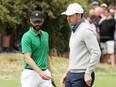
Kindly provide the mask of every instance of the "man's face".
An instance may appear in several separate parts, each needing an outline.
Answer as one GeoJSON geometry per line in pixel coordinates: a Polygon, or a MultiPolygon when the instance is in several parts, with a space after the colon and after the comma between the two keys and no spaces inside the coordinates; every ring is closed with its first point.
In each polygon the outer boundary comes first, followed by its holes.
{"type": "Polygon", "coordinates": [[[67,16],[67,20],[69,24],[69,25],[74,26],[77,24],[80,19],[80,14],[73,14],[75,15],[71,15],[67,16]]]}
{"type": "Polygon", "coordinates": [[[90,18],[89,22],[92,23],[94,23],[95,19],[96,18],[90,18]]]}
{"type": "Polygon", "coordinates": [[[34,30],[38,31],[41,30],[41,27],[43,23],[43,21],[31,21],[30,19],[30,22],[34,30]]]}

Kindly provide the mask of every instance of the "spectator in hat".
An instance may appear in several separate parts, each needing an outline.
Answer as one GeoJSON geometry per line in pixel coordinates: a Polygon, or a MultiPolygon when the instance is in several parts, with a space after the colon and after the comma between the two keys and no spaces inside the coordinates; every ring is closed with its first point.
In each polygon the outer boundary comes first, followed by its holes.
{"type": "Polygon", "coordinates": [[[61,13],[63,14],[61,15],[67,15],[67,20],[69,24],[69,25],[73,26],[72,31],[72,33],[69,42],[70,53],[69,60],[69,66],[62,78],[61,80],[61,84],[65,84],[65,87],[92,87],[94,80],[94,70],[100,58],[100,54],[101,54],[99,46],[97,39],[97,35],[95,30],[91,28],[91,27],[88,23],[87,24],[83,18],[83,15],[84,11],[82,7],[82,6],[77,3],[73,3],[68,6],[66,11],[61,13]]]}
{"type": "Polygon", "coordinates": [[[95,9],[97,7],[99,7],[99,2],[97,1],[93,1],[92,4],[92,8],[95,9]]]}
{"type": "Polygon", "coordinates": [[[43,31],[41,27],[44,22],[44,18],[41,12],[42,11],[36,10],[32,12],[30,18],[30,22],[31,26],[27,32],[23,35],[21,42],[22,50],[23,55],[24,53],[24,68],[22,72],[21,79],[21,83],[22,87],[52,87],[51,80],[51,74],[50,70],[49,63],[48,59],[47,54],[49,50],[48,37],[49,37],[47,32],[43,31]]]}
{"type": "Polygon", "coordinates": [[[103,10],[101,11],[107,11],[108,9],[108,7],[106,3],[104,3],[100,5],[101,9],[103,10]]]}
{"type": "Polygon", "coordinates": [[[105,17],[105,15],[104,15],[107,10],[108,10],[107,6],[108,5],[104,3],[102,4],[101,4],[100,8],[101,6],[101,17],[105,17]]]}
{"type": "Polygon", "coordinates": [[[108,7],[106,3],[103,3],[103,5],[102,3],[100,7],[104,9],[105,10],[107,10],[107,6],[108,7]]]}

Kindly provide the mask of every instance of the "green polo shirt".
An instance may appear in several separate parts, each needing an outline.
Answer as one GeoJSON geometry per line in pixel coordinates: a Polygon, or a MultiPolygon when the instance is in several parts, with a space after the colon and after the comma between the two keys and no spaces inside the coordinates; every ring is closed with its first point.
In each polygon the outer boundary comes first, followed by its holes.
{"type": "MultiPolygon", "coordinates": [[[[29,31],[26,32],[23,36],[21,41],[22,51],[23,54],[28,52],[32,54],[31,57],[35,62],[37,66],[41,69],[47,69],[48,67],[47,57],[47,53],[49,49],[48,38],[48,33],[46,33],[46,32],[41,30],[40,38],[39,36],[38,36],[36,32],[31,28],[33,27],[30,27],[29,31]]],[[[25,69],[30,68],[31,68],[27,63],[25,60],[25,57],[24,59],[24,67],[25,69]]]]}

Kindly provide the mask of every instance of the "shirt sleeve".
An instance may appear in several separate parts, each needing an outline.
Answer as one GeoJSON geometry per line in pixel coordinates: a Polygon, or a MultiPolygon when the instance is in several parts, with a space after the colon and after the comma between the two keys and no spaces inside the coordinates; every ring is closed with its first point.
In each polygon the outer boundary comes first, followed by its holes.
{"type": "Polygon", "coordinates": [[[32,52],[31,45],[32,44],[31,39],[28,35],[24,35],[22,38],[21,43],[22,49],[22,53],[31,52],[32,52]]]}
{"type": "Polygon", "coordinates": [[[100,48],[97,40],[96,34],[93,30],[89,29],[86,29],[85,33],[86,31],[86,34],[84,34],[84,41],[86,45],[88,50],[89,50],[91,57],[90,55],[90,60],[85,73],[90,74],[93,72],[96,66],[96,65],[98,62],[100,58],[101,54],[100,48]]]}

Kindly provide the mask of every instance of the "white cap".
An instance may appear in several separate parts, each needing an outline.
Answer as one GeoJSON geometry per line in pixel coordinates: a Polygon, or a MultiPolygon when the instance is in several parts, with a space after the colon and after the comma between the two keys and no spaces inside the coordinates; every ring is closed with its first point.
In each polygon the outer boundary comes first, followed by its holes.
{"type": "Polygon", "coordinates": [[[103,3],[102,5],[101,3],[101,7],[107,7],[107,4],[103,3]]]}
{"type": "Polygon", "coordinates": [[[82,7],[80,7],[82,6],[77,3],[73,3],[68,6],[66,11],[61,13],[63,15],[72,15],[76,13],[83,13],[84,11],[82,7]]]}

